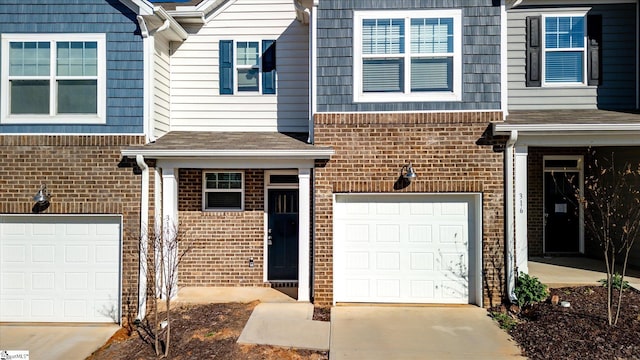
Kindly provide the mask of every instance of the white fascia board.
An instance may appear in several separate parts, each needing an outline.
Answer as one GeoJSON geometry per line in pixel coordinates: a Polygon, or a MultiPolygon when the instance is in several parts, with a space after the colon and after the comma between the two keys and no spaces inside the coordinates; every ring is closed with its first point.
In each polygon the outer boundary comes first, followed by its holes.
{"type": "Polygon", "coordinates": [[[188,33],[165,9],[160,6],[155,6],[153,10],[154,15],[155,15],[163,21],[168,20],[170,25],[169,29],[175,33],[182,41],[186,40],[188,37],[188,33]]]}
{"type": "Polygon", "coordinates": [[[279,169],[313,168],[315,160],[306,158],[302,159],[286,158],[249,158],[246,157],[242,158],[163,158],[157,159],[156,167],[163,168],[182,168],[205,169],[279,169]]]}
{"type": "Polygon", "coordinates": [[[198,11],[166,11],[170,15],[180,23],[185,24],[201,24],[199,25],[205,24],[205,19],[204,12],[198,11]]]}
{"type": "Polygon", "coordinates": [[[632,3],[636,3],[636,0],[518,0],[514,1],[512,0],[509,8],[514,8],[520,6],[543,5],[588,5],[609,4],[632,3]]]}
{"type": "Polygon", "coordinates": [[[632,132],[618,132],[614,133],[608,132],[574,133],[553,133],[549,132],[531,133],[520,133],[517,146],[559,147],[586,147],[609,146],[638,146],[638,139],[640,136],[640,131],[634,131],[632,132]]]}
{"type": "Polygon", "coordinates": [[[121,152],[123,156],[129,157],[133,157],[137,155],[158,159],[162,158],[166,159],[185,158],[215,158],[219,159],[224,158],[279,158],[302,159],[328,159],[334,154],[334,150],[330,149],[306,150],[213,150],[163,150],[141,149],[126,149],[121,152]]]}
{"type": "Polygon", "coordinates": [[[640,123],[626,124],[516,124],[494,123],[494,132],[507,134],[515,130],[521,133],[526,132],[538,133],[547,132],[557,135],[563,135],[571,133],[598,132],[619,132],[640,131],[640,123]]]}

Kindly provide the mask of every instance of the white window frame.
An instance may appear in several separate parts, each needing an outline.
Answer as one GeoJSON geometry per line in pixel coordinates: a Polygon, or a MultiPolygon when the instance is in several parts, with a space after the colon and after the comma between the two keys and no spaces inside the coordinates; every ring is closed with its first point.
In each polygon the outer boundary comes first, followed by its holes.
{"type": "Polygon", "coordinates": [[[542,70],[541,68],[542,84],[543,87],[559,87],[582,86],[587,86],[587,51],[587,11],[582,11],[578,12],[561,12],[542,14],[542,32],[541,36],[542,54],[542,70]],[[546,19],[550,17],[584,17],[583,25],[584,24],[583,34],[584,38],[582,51],[583,55],[582,74],[582,82],[547,82],[546,77],[546,58],[547,52],[560,52],[564,51],[573,52],[577,52],[580,48],[563,48],[546,50],[546,19]]]}
{"type": "MultiPolygon", "coordinates": [[[[442,9],[444,10],[380,11],[354,11],[353,66],[353,96],[354,102],[418,102],[461,101],[462,97],[462,9],[442,9]],[[453,18],[454,43],[453,48],[453,91],[431,91],[411,92],[411,45],[410,22],[411,18],[453,18]],[[362,24],[364,19],[385,19],[387,18],[403,18],[405,22],[405,51],[403,55],[405,76],[404,91],[396,93],[390,92],[364,93],[363,88],[362,24]]],[[[433,57],[440,54],[428,54],[433,57]]]]}
{"type": "MultiPolygon", "coordinates": [[[[106,122],[106,34],[62,34],[50,33],[48,34],[1,34],[2,45],[1,76],[0,92],[2,96],[0,100],[1,113],[0,118],[0,123],[5,124],[105,124],[106,122]],[[10,114],[10,91],[9,62],[9,46],[10,42],[49,42],[51,46],[50,75],[45,78],[51,80],[50,95],[50,115],[26,114],[10,114]],[[56,114],[57,106],[57,88],[54,84],[58,78],[56,74],[56,42],[78,42],[97,42],[97,114],[56,114]]],[[[59,77],[63,79],[68,77],[59,77]]]]}
{"type": "Polygon", "coordinates": [[[244,171],[240,170],[231,170],[218,169],[214,170],[204,170],[202,173],[202,212],[226,212],[235,211],[237,212],[244,211],[245,207],[245,175],[244,171]],[[241,173],[241,189],[207,189],[206,184],[206,175],[213,173],[241,173]],[[239,192],[241,195],[241,204],[240,208],[206,208],[206,195],[210,192],[232,192],[234,193],[239,192]]]}
{"type": "Polygon", "coordinates": [[[233,61],[234,71],[234,76],[236,80],[234,86],[234,90],[236,94],[252,94],[250,95],[261,94],[262,96],[262,73],[261,54],[263,53],[262,46],[262,40],[233,40],[234,52],[234,57],[233,61]],[[238,50],[238,43],[258,43],[258,59],[256,65],[239,65],[238,62],[239,51],[238,50]],[[258,70],[258,87],[257,91],[239,91],[239,70],[258,70]]]}

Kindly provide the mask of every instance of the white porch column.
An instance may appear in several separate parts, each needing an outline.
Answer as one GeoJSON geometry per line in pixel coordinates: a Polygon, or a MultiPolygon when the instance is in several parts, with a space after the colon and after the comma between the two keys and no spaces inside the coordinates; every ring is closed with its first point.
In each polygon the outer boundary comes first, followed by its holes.
{"type": "Polygon", "coordinates": [[[311,168],[298,168],[299,188],[299,206],[298,210],[299,216],[299,245],[298,284],[298,301],[303,302],[310,302],[310,212],[311,208],[310,204],[311,186],[310,177],[311,179],[311,168]]]}
{"type": "MultiPolygon", "coordinates": [[[[162,168],[162,212],[163,242],[171,239],[177,229],[178,223],[178,188],[177,169],[171,168],[162,168]]],[[[174,276],[172,288],[169,295],[166,292],[166,287],[162,287],[160,294],[164,298],[168,295],[175,296],[177,292],[177,271],[172,275],[174,276]]],[[[178,254],[165,253],[165,273],[163,278],[167,279],[169,272],[169,265],[178,254]]]]}
{"type": "Polygon", "coordinates": [[[528,146],[516,146],[515,151],[515,212],[515,248],[516,266],[519,272],[528,273],[528,249],[527,228],[528,224],[527,217],[527,184],[528,168],[527,164],[528,146]]]}

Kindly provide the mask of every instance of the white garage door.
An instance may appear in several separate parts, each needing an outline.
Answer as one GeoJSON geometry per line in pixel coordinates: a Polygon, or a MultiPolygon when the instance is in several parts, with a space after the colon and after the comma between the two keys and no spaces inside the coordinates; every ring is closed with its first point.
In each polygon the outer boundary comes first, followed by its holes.
{"type": "Polygon", "coordinates": [[[431,303],[476,303],[478,280],[476,276],[476,197],[472,195],[336,195],[334,207],[334,302],[431,303]]]}
{"type": "Polygon", "coordinates": [[[0,321],[11,322],[118,322],[120,318],[120,268],[121,220],[119,216],[24,216],[0,215],[0,321]]]}

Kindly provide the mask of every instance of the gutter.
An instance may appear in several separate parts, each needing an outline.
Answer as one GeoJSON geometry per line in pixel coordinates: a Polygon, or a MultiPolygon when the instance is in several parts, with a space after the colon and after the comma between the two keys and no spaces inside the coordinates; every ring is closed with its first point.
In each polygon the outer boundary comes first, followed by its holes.
{"type": "Polygon", "coordinates": [[[187,158],[192,157],[196,158],[205,157],[209,157],[240,158],[245,157],[266,158],[277,157],[300,158],[329,159],[334,153],[333,149],[294,150],[248,150],[244,151],[232,150],[164,150],[142,149],[125,149],[120,152],[124,157],[134,157],[140,155],[156,158],[187,158]]]}
{"type": "Polygon", "coordinates": [[[136,317],[137,320],[143,320],[146,315],[147,289],[147,280],[148,270],[146,266],[146,261],[148,254],[148,230],[149,208],[149,168],[142,155],[136,155],[136,162],[142,171],[141,188],[140,220],[139,249],[139,278],[138,301],[138,313],[136,317]]]}
{"type": "MultiPolygon", "coordinates": [[[[182,27],[164,8],[160,6],[156,6],[153,13],[166,23],[168,20],[169,26],[179,38],[183,41],[188,38],[188,33],[182,27]]],[[[158,30],[166,25],[164,23],[158,30]]],[[[158,32],[160,31],[155,31],[158,32]]]]}
{"type": "Polygon", "coordinates": [[[512,130],[506,144],[505,153],[505,177],[506,183],[505,220],[505,227],[506,267],[507,295],[510,301],[514,302],[518,299],[515,294],[515,280],[517,276],[514,266],[515,244],[514,203],[514,150],[518,137],[518,131],[512,130]]]}

